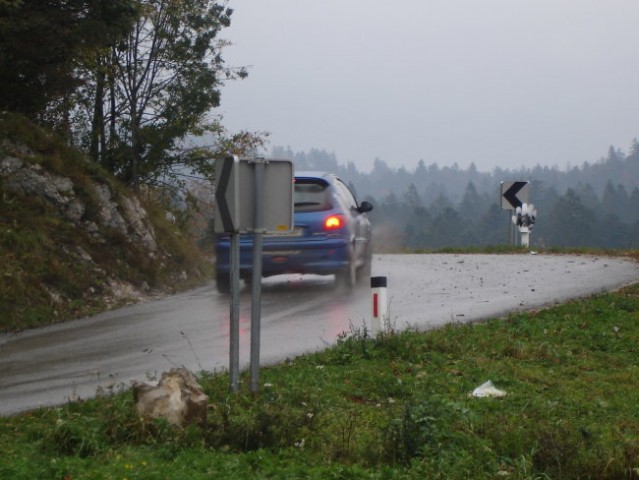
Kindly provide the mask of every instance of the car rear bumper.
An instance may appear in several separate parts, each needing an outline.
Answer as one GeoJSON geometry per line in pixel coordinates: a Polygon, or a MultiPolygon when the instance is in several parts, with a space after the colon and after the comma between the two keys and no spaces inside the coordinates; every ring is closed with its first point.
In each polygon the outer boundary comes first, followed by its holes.
{"type": "MultiPolygon", "coordinates": [[[[329,241],[323,240],[319,242],[308,241],[291,244],[281,244],[264,242],[262,258],[262,277],[288,273],[303,273],[324,275],[337,273],[348,266],[349,242],[341,237],[329,241]]],[[[216,246],[217,266],[218,273],[230,273],[230,240],[224,239],[219,241],[216,246]]],[[[245,275],[253,270],[253,242],[240,241],[240,275],[245,275]]]]}

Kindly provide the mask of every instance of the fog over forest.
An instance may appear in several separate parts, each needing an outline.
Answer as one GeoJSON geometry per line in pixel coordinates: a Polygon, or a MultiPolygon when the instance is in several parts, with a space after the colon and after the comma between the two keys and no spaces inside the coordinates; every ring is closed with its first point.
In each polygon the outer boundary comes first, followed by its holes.
{"type": "Polygon", "coordinates": [[[634,139],[628,153],[612,146],[598,161],[565,169],[543,166],[513,170],[496,168],[491,172],[481,172],[472,164],[465,170],[456,165],[441,167],[435,162],[430,164],[420,161],[415,169],[393,168],[377,158],[371,172],[361,172],[353,162],[343,162],[331,153],[318,149],[307,152],[293,152],[290,148],[276,147],[272,149],[271,157],[292,159],[297,170],[317,170],[334,172],[340,175],[356,193],[359,199],[371,201],[376,207],[370,215],[378,230],[377,248],[436,248],[460,246],[479,246],[508,244],[511,240],[511,211],[501,208],[501,181],[530,181],[529,202],[537,208],[538,216],[531,235],[531,247],[578,247],[639,248],[639,142],[634,139]]]}

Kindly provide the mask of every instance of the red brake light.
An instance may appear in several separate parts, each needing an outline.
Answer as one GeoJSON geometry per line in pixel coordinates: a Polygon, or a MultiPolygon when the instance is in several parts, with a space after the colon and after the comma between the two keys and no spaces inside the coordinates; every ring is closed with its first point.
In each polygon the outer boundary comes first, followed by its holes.
{"type": "Polygon", "coordinates": [[[336,215],[332,215],[332,216],[327,217],[324,223],[324,226],[326,230],[334,230],[339,229],[343,227],[343,220],[340,216],[336,215]]]}

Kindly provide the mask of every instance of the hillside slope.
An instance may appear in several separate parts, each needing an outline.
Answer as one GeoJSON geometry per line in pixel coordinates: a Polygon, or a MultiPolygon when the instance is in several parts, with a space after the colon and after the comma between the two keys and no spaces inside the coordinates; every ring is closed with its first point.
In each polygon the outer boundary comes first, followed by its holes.
{"type": "Polygon", "coordinates": [[[153,192],[147,189],[136,196],[110,175],[49,133],[38,128],[22,118],[0,113],[0,331],[9,331],[63,321],[175,290],[200,284],[210,277],[211,266],[194,244],[168,217],[153,192]]]}

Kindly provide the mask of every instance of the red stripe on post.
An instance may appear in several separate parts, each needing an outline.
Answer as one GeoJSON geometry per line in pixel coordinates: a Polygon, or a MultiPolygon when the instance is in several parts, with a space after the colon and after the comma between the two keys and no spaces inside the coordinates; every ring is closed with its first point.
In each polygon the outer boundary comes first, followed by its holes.
{"type": "Polygon", "coordinates": [[[375,293],[373,295],[373,315],[376,319],[378,316],[378,295],[379,294],[375,293]]]}

